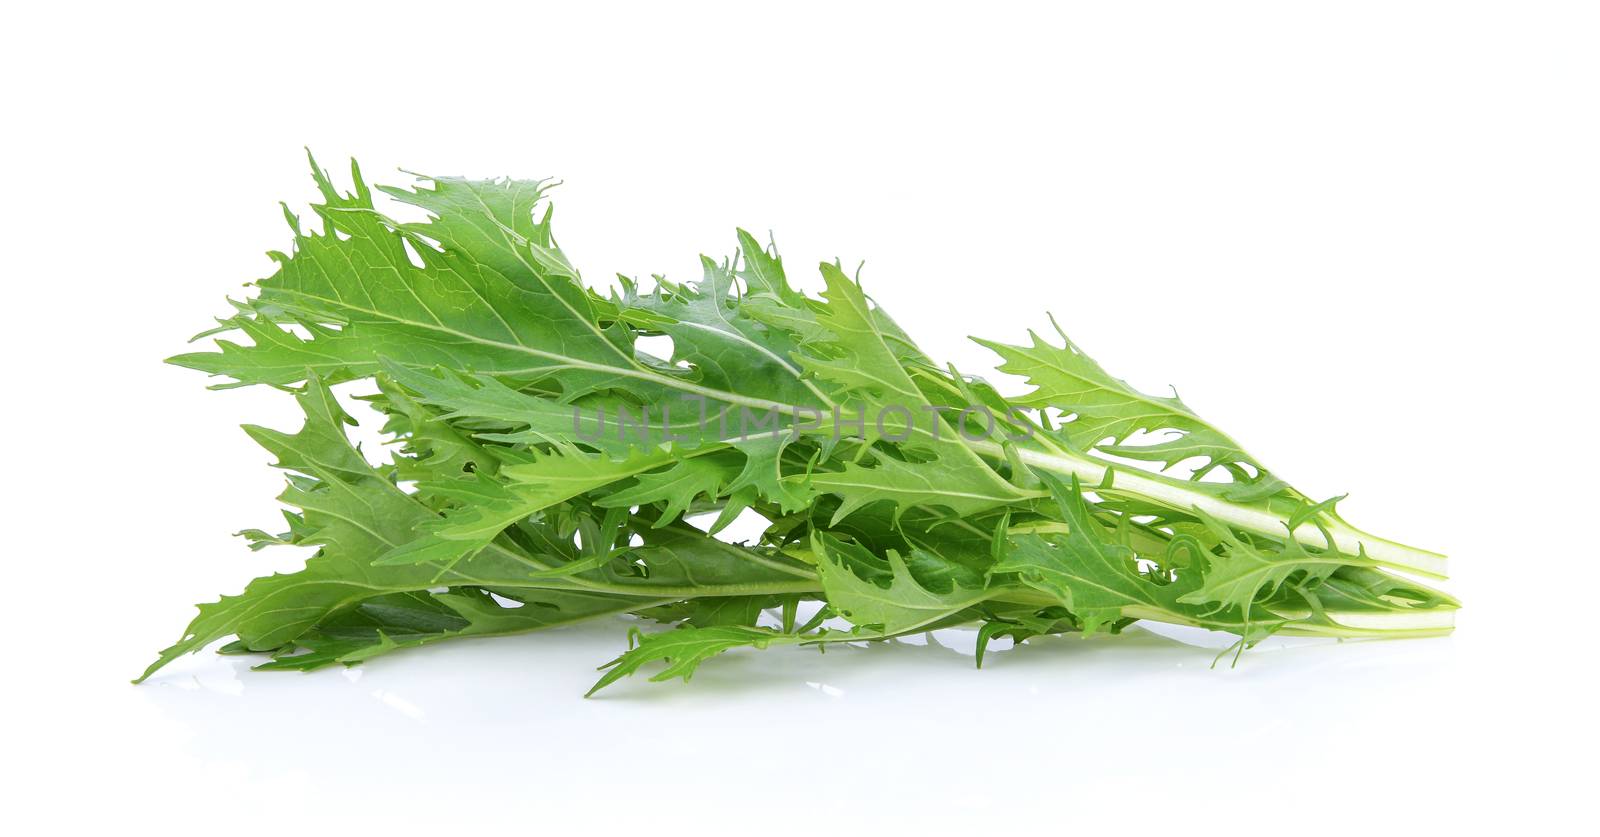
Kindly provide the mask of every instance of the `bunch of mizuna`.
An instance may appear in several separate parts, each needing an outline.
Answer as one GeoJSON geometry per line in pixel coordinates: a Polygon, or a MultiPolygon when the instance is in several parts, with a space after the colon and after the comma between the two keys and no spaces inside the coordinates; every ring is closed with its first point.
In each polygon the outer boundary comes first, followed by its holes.
{"type": "Polygon", "coordinates": [[[822,264],[819,296],[796,289],[775,250],[740,230],[737,255],[721,262],[705,258],[699,282],[629,282],[604,294],[586,286],[553,241],[546,182],[428,178],[413,188],[379,190],[427,212],[426,223],[400,223],[385,215],[355,167],[353,192],[342,193],[312,162],[321,197],[314,225],[288,214],[295,245],[213,331],[216,350],[175,356],[171,362],[228,379],[218,386],[265,385],[292,393],[306,417],[297,432],[245,427],[287,474],[285,532],[243,531],[255,549],[282,543],[316,548],[302,570],[255,579],[241,594],[210,603],[146,673],[225,637],[222,652],[268,655],[260,669],[309,670],[456,638],[513,634],[631,613],[627,650],[606,666],[595,690],[648,666],[656,680],[690,676],[702,661],[734,648],[869,642],[957,626],[977,628],[979,663],[993,638],[1115,634],[1140,619],[1230,632],[1241,650],[1269,636],[1408,637],[1448,633],[1456,601],[1412,579],[1444,576],[1444,557],[1369,535],[1342,521],[1333,505],[1298,492],[1176,398],[1144,394],[1111,376],[1064,336],[1011,345],[982,341],[1029,390],[1017,398],[931,358],[835,264],[822,264]],[[347,435],[353,422],[329,388],[346,383],[383,418],[387,458],[375,466],[347,435]],[[762,536],[740,544],[715,536],[735,518],[753,513],[766,522],[762,536]]]}

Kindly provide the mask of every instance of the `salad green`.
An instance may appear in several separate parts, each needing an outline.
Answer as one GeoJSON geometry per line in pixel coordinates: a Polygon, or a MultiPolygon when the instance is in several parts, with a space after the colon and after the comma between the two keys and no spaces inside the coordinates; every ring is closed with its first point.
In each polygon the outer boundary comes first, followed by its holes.
{"type": "Polygon", "coordinates": [[[547,182],[434,177],[381,193],[427,212],[427,222],[403,223],[387,217],[356,166],[346,193],[312,162],[320,197],[312,225],[286,211],[295,244],[207,336],[215,346],[170,360],[224,379],[218,386],[267,385],[293,394],[306,418],[296,432],[245,427],[286,473],[284,532],[243,531],[254,549],[285,543],[316,548],[302,570],[255,579],[242,593],[210,603],[140,679],[180,656],[230,637],[222,652],[267,655],[260,669],[310,670],[458,637],[505,635],[631,613],[628,649],[608,665],[595,690],[658,662],[654,680],[690,676],[702,661],[733,648],[865,642],[962,625],[978,627],[978,662],[993,639],[1118,632],[1139,619],[1231,632],[1240,650],[1273,634],[1343,637],[1417,637],[1449,633],[1456,601],[1415,579],[1444,576],[1444,556],[1366,534],[1341,519],[1334,502],[1305,496],[1177,398],[1143,394],[1111,375],[1063,335],[1015,345],[979,340],[1029,386],[1019,398],[932,359],[836,264],[822,264],[820,296],[796,289],[775,249],[739,230],[737,255],[723,262],[703,257],[699,282],[628,281],[605,293],[585,285],[553,239],[547,182]],[[392,443],[378,465],[350,440],[351,418],[331,389],[352,382],[392,443]],[[731,543],[716,535],[754,514],[765,529],[755,542],[731,543]]]}

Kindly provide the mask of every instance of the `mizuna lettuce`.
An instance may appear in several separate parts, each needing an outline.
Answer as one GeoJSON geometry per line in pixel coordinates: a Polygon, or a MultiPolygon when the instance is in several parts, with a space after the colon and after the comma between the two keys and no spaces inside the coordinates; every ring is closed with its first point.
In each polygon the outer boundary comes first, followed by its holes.
{"type": "Polygon", "coordinates": [[[422,224],[387,218],[353,165],[353,191],[342,194],[312,162],[320,197],[314,229],[289,214],[295,245],[214,330],[215,350],[179,355],[170,362],[227,378],[221,387],[263,384],[293,393],[306,417],[298,432],[245,427],[287,473],[287,532],[244,531],[253,548],[286,543],[317,548],[301,571],[256,579],[239,595],[204,605],[179,642],[163,652],[141,680],[178,656],[231,636],[221,651],[269,655],[259,668],[307,670],[449,639],[525,632],[620,613],[673,628],[637,630],[594,689],[659,661],[653,680],[690,676],[701,662],[730,648],[871,641],[965,624],[979,627],[978,662],[992,639],[1118,632],[1139,619],[1231,632],[1241,650],[1274,633],[1334,637],[1419,637],[1449,633],[1456,601],[1412,577],[1444,577],[1444,557],[1367,534],[1291,486],[1176,398],[1142,394],[1106,372],[1064,336],[1013,345],[979,340],[1030,387],[1017,398],[932,359],[835,264],[822,264],[819,297],[792,287],[776,252],[740,230],[734,259],[704,259],[700,282],[631,282],[605,295],[586,286],[553,240],[546,182],[428,177],[412,189],[378,188],[431,216],[422,224]],[[360,380],[394,443],[384,464],[373,466],[346,434],[352,422],[329,387],[360,380]],[[757,543],[730,543],[713,536],[745,512],[768,523],[757,543]],[[670,337],[668,357],[643,347],[670,337]]]}

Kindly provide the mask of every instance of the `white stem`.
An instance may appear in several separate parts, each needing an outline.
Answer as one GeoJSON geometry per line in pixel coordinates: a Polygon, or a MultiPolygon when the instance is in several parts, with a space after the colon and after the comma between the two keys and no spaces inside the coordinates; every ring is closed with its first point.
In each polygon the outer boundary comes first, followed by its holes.
{"type": "MultiPolygon", "coordinates": [[[[1114,478],[1115,491],[1131,493],[1177,510],[1197,509],[1225,523],[1243,530],[1282,539],[1287,529],[1286,519],[1265,509],[1237,504],[1216,496],[1149,477],[1128,469],[1117,469],[1114,478]]],[[[1379,564],[1432,577],[1444,578],[1446,574],[1446,556],[1373,536],[1337,520],[1325,522],[1336,548],[1353,556],[1362,552],[1379,564]]],[[[1057,455],[1024,448],[1016,448],[1021,461],[1030,466],[1064,476],[1075,475],[1087,487],[1102,483],[1110,464],[1084,458],[1057,455]]],[[[1304,523],[1295,531],[1294,536],[1300,543],[1311,546],[1326,545],[1324,533],[1311,523],[1304,523]]],[[[1004,450],[992,441],[972,442],[974,448],[993,456],[1004,457],[1004,450]]]]}
{"type": "MultiPolygon", "coordinates": [[[[1275,633],[1286,636],[1357,638],[1404,638],[1446,636],[1454,631],[1454,609],[1435,608],[1410,612],[1327,611],[1323,614],[1334,623],[1292,622],[1275,633]]],[[[1123,607],[1122,615],[1157,622],[1203,627],[1163,608],[1123,607]]],[[[1274,610],[1274,614],[1291,619],[1304,619],[1312,615],[1307,611],[1299,612],[1274,610]]]]}

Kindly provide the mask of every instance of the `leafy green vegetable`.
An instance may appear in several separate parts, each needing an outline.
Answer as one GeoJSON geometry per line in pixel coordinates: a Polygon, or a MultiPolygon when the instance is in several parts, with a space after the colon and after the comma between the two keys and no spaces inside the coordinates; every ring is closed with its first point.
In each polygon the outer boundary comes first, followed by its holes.
{"type": "Polygon", "coordinates": [[[179,656],[232,636],[222,652],[269,655],[259,668],[306,670],[455,638],[526,632],[619,614],[674,628],[629,632],[629,650],[607,666],[594,691],[657,662],[655,679],[688,678],[703,661],[732,649],[871,641],[955,626],[977,626],[979,664],[993,639],[1120,631],[1141,618],[1233,633],[1241,649],[1275,633],[1339,637],[1397,637],[1447,634],[1457,602],[1407,576],[1443,576],[1444,557],[1366,534],[1290,486],[1176,397],[1145,395],[1108,373],[1066,337],[1019,346],[983,341],[1031,390],[1015,398],[933,360],[835,264],[822,264],[819,297],[791,286],[778,254],[741,230],[732,260],[704,259],[697,283],[623,281],[609,294],[585,285],[553,240],[546,182],[433,177],[383,194],[427,212],[427,222],[403,224],[383,214],[357,168],[346,194],[313,161],[315,225],[289,215],[293,250],[271,254],[279,267],[210,332],[216,346],[170,359],[221,378],[220,387],[260,384],[293,392],[306,418],[296,433],[246,427],[286,473],[287,532],[243,531],[253,548],[284,544],[316,548],[301,571],[264,577],[209,605],[140,679],[179,656]],[[356,382],[394,445],[376,466],[349,439],[352,419],[331,388],[356,382]],[[729,543],[714,534],[751,513],[767,524],[754,543],[729,543]],[[657,357],[645,339],[666,337],[672,349],[657,357]]]}

